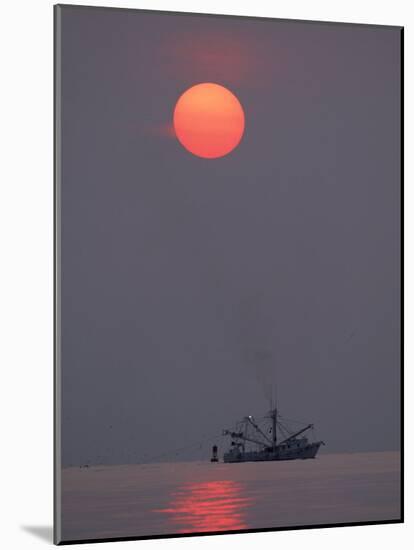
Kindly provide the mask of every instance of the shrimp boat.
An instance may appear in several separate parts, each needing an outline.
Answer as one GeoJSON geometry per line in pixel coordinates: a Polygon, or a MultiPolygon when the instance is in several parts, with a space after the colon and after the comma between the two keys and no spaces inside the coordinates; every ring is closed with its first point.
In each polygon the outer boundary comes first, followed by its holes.
{"type": "Polygon", "coordinates": [[[311,423],[298,430],[292,430],[285,423],[289,419],[284,419],[275,407],[264,417],[265,423],[261,427],[252,416],[246,416],[239,422],[234,430],[223,429],[223,435],[231,438],[230,449],[223,455],[223,462],[228,463],[258,461],[273,461],[303,459],[315,458],[321,445],[325,445],[324,441],[310,441],[304,434],[315,427],[311,423]]]}

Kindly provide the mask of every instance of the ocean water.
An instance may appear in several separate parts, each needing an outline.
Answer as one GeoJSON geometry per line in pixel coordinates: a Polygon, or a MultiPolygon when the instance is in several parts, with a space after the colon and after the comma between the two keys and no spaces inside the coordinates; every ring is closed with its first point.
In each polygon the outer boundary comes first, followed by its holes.
{"type": "Polygon", "coordinates": [[[62,470],[62,539],[67,540],[119,537],[240,530],[319,524],[395,520],[400,519],[400,454],[395,452],[322,454],[313,460],[232,464],[201,462],[173,463],[67,468],[62,470]]]}

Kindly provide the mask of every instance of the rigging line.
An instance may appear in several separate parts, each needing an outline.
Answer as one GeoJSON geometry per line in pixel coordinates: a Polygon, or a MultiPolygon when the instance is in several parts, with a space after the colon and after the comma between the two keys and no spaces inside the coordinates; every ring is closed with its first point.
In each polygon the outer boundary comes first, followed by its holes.
{"type": "Polygon", "coordinates": [[[279,429],[288,432],[290,431],[289,428],[280,422],[279,423],[279,429]]]}
{"type": "Polygon", "coordinates": [[[286,432],[290,434],[293,433],[294,430],[292,430],[285,425],[281,423],[278,424],[283,427],[286,432]]]}
{"type": "Polygon", "coordinates": [[[294,432],[289,432],[283,425],[282,427],[279,423],[279,428],[284,438],[285,437],[289,436],[294,432]]]}

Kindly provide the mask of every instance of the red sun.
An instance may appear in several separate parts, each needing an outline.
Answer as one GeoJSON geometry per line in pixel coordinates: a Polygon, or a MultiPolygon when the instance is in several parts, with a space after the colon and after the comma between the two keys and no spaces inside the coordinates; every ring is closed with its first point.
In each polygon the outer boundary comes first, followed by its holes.
{"type": "Polygon", "coordinates": [[[215,83],[202,83],[191,87],[179,97],[174,110],[173,120],[175,132],[179,141],[185,148],[196,156],[211,159],[225,156],[233,150],[239,144],[244,132],[245,122],[244,111],[237,97],[228,89],[215,83]]]}

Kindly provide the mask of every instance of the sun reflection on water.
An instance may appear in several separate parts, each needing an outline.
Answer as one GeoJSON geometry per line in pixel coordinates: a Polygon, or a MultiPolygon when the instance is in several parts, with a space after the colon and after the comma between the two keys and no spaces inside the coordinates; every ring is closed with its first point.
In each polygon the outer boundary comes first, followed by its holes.
{"type": "Polygon", "coordinates": [[[243,484],[228,480],[219,480],[200,483],[189,483],[184,485],[172,495],[171,503],[167,508],[154,510],[158,513],[167,514],[170,520],[180,533],[188,532],[219,531],[248,529],[245,519],[245,510],[250,506],[253,499],[249,497],[243,496],[243,484]]]}

